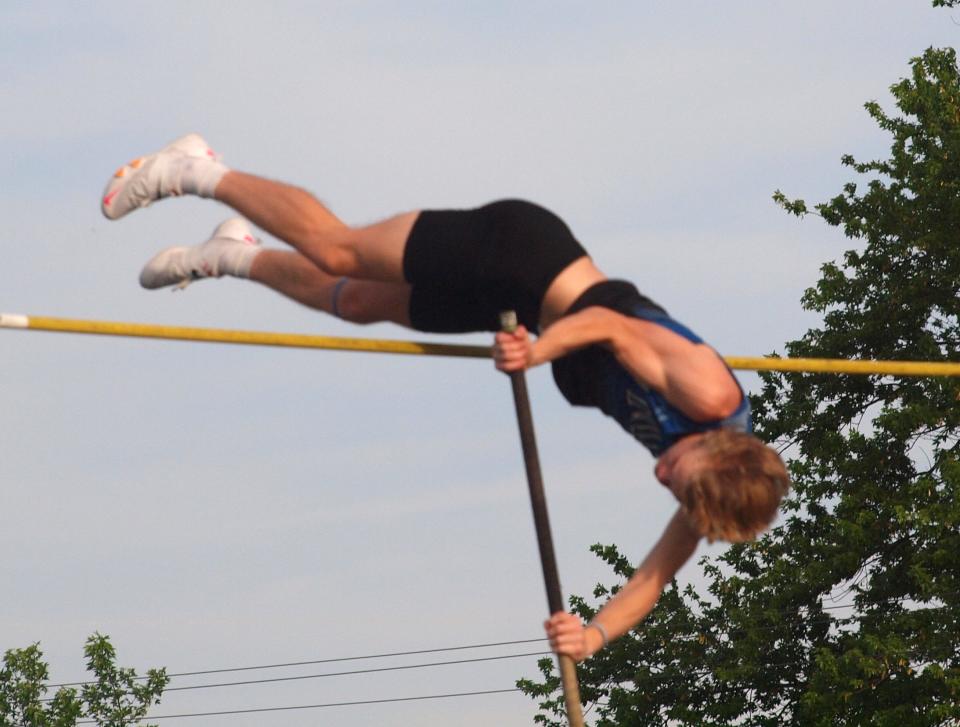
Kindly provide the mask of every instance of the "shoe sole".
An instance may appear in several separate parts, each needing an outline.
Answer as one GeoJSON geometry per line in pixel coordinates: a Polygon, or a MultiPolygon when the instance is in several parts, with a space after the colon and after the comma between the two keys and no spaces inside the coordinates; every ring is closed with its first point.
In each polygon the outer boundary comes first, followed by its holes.
{"type": "Polygon", "coordinates": [[[154,154],[139,157],[118,168],[108,183],[101,200],[101,210],[104,216],[115,221],[136,209],[147,206],[156,200],[148,199],[141,204],[134,204],[125,209],[121,208],[119,212],[115,212],[114,202],[116,198],[124,189],[130,175],[137,171],[150,159],[166,153],[177,152],[186,156],[205,157],[219,161],[219,157],[199,134],[191,133],[176,140],[154,154]]]}

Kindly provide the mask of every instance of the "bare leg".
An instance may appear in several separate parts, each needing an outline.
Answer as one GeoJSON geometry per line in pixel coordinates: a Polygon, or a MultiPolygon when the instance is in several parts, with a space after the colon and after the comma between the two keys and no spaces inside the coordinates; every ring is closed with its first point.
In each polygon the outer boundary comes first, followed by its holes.
{"type": "Polygon", "coordinates": [[[341,221],[311,194],[297,187],[239,172],[231,171],[224,175],[216,188],[215,197],[231,207],[255,224],[293,247],[329,275],[399,283],[404,283],[402,264],[404,247],[419,212],[408,212],[367,227],[351,228],[341,221]]]}
{"type": "MultiPolygon", "coordinates": [[[[250,279],[261,283],[281,294],[311,308],[333,314],[335,289],[342,278],[326,273],[301,254],[290,250],[262,250],[253,261],[250,270],[250,279]]],[[[410,328],[409,312],[410,286],[406,284],[366,280],[348,279],[336,294],[338,317],[356,323],[391,322],[410,328]]]]}

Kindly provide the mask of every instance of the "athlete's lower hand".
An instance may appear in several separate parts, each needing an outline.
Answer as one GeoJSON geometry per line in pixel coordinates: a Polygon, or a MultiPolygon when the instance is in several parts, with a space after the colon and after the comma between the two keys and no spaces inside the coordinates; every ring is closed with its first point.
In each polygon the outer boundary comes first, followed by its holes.
{"type": "Polygon", "coordinates": [[[505,372],[521,371],[533,365],[533,343],[526,328],[520,324],[513,332],[500,331],[496,335],[493,351],[496,368],[505,372]]]}
{"type": "Polygon", "coordinates": [[[569,656],[576,661],[580,661],[590,656],[602,647],[602,639],[596,629],[586,629],[580,618],[570,613],[558,612],[551,616],[544,624],[545,629],[553,651],[558,654],[569,656]],[[592,643],[592,636],[596,636],[598,640],[597,644],[592,643]]]}

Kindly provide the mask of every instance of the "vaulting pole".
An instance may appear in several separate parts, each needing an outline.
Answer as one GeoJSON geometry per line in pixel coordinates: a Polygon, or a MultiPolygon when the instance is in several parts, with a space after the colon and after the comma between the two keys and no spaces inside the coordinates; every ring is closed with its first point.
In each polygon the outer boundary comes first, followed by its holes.
{"type": "MultiPolygon", "coordinates": [[[[549,608],[551,615],[565,610],[553,546],[528,394],[524,371],[510,372],[510,377],[517,416],[529,490],[549,608]]],[[[558,655],[558,659],[568,719],[571,727],[580,727],[584,726],[576,669],[573,659],[565,655],[558,655]]],[[[511,333],[518,326],[514,311],[501,312],[501,328],[511,333]]]]}

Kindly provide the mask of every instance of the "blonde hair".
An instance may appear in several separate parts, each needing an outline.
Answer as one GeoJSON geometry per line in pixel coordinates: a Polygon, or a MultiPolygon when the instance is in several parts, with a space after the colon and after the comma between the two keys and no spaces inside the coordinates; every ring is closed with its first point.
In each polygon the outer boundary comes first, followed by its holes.
{"type": "Polygon", "coordinates": [[[752,435],[728,429],[716,429],[706,433],[700,443],[706,462],[692,477],[680,500],[681,506],[697,530],[711,542],[718,539],[733,542],[750,540],[769,527],[775,517],[779,504],[789,488],[789,478],[783,462],[776,452],[752,435]]]}

